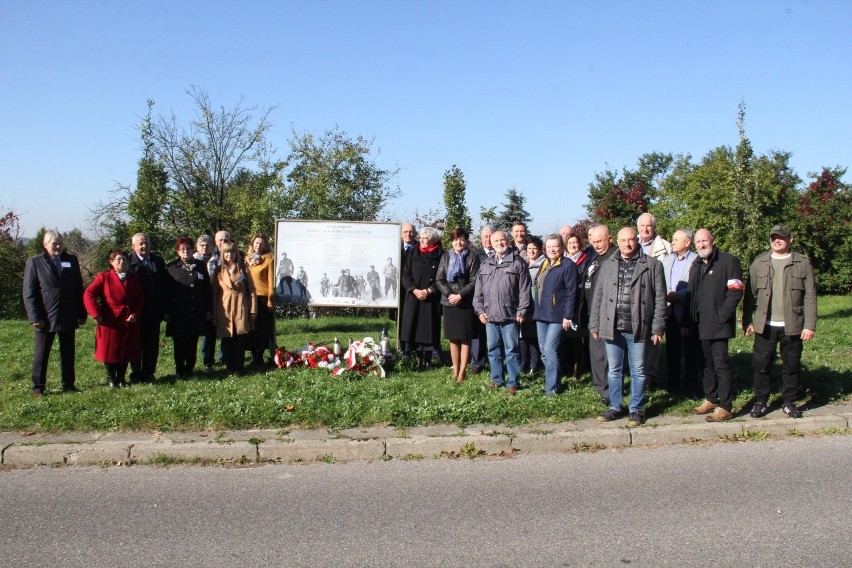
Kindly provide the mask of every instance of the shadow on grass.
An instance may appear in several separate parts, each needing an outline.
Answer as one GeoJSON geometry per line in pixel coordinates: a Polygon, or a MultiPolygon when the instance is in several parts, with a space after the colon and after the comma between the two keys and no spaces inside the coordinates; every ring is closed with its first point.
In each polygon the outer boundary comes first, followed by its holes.
{"type": "Polygon", "coordinates": [[[821,313],[819,315],[819,320],[830,319],[841,319],[852,318],[852,308],[849,308],[826,313],[825,314],[821,313]]]}

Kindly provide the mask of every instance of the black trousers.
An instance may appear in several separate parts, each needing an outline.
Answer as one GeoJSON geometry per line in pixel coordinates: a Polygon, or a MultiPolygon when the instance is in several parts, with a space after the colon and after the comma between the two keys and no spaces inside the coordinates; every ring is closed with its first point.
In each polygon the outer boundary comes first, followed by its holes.
{"type": "Polygon", "coordinates": [[[124,384],[128,366],[128,362],[123,362],[121,363],[105,363],[105,367],[107,374],[108,380],[111,385],[115,384],[116,385],[124,384]]]}
{"type": "Polygon", "coordinates": [[[477,316],[474,325],[474,336],[471,341],[471,367],[476,371],[480,371],[485,368],[488,362],[487,352],[488,352],[486,337],[486,331],[485,324],[482,324],[477,316]]]}
{"type": "Polygon", "coordinates": [[[34,338],[34,354],[32,368],[32,374],[33,392],[43,393],[46,386],[47,371],[49,360],[49,355],[57,334],[59,339],[61,374],[61,384],[63,389],[69,389],[75,387],[75,330],[68,331],[50,332],[35,329],[34,338]]]}
{"type": "Polygon", "coordinates": [[[228,371],[233,372],[243,372],[245,364],[245,346],[247,337],[247,335],[238,335],[231,337],[221,337],[220,341],[224,362],[228,371]]]}
{"type": "Polygon", "coordinates": [[[196,364],[197,356],[198,336],[192,337],[173,337],[175,370],[178,377],[184,378],[192,374],[196,364]]]}
{"type": "Polygon", "coordinates": [[[698,377],[699,369],[702,365],[702,357],[696,329],[689,329],[688,335],[682,335],[682,325],[675,320],[667,320],[666,325],[666,346],[668,387],[671,392],[681,390],[690,393],[698,393],[698,377]]]}
{"type": "Polygon", "coordinates": [[[131,367],[131,380],[136,382],[143,381],[154,380],[159,353],[160,343],[160,321],[153,318],[143,316],[140,320],[141,348],[141,357],[139,362],[133,361],[130,363],[131,367]]]}
{"type": "Polygon", "coordinates": [[[755,396],[756,400],[767,403],[771,389],[771,369],[779,342],[782,367],[782,398],[785,403],[794,403],[798,394],[803,346],[803,341],[799,335],[785,335],[783,327],[765,325],[763,333],[755,335],[753,353],[753,374],[755,396]]]}
{"type": "Polygon", "coordinates": [[[732,371],[728,357],[728,338],[724,339],[701,339],[701,344],[704,360],[703,382],[705,398],[709,401],[729,411],[732,409],[732,371]]]}
{"type": "Polygon", "coordinates": [[[606,341],[602,339],[594,339],[589,336],[589,364],[592,376],[593,387],[600,396],[605,398],[609,398],[608,383],[608,361],[606,351],[606,341]]]}

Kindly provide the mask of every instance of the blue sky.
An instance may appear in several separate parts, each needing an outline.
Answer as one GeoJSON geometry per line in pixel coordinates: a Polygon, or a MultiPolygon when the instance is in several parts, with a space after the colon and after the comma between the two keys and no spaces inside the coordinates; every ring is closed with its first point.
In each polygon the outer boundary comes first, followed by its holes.
{"type": "Polygon", "coordinates": [[[231,108],[243,97],[247,106],[274,107],[272,141],[283,157],[291,131],[318,133],[337,125],[351,135],[373,138],[379,166],[401,169],[397,180],[404,195],[389,205],[386,212],[401,222],[442,202],[442,174],[455,163],[464,171],[475,226],[480,206],[501,205],[506,189],[514,186],[526,196],[534,233],[541,234],[584,217],[587,188],[597,171],[634,166],[638,155],[652,151],[688,153],[697,158],[719,145],[737,145],[737,104],[746,101],[746,131],[757,153],[779,149],[793,152],[792,164],[802,177],[825,166],[850,165],[852,48],[848,26],[852,18],[852,3],[802,0],[688,2],[318,1],[306,2],[74,1],[1,0],[0,13],[0,205],[20,213],[25,237],[44,225],[64,230],[88,227],[89,210],[118,183],[134,184],[140,151],[137,126],[149,98],[156,100],[155,112],[174,112],[185,125],[194,113],[186,90],[194,85],[206,90],[215,105],[231,108]]]}

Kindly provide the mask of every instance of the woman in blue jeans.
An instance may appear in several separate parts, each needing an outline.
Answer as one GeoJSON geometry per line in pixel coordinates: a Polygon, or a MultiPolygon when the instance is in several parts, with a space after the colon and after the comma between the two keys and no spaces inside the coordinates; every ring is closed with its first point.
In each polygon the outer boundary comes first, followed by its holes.
{"type": "Polygon", "coordinates": [[[559,235],[553,234],[548,236],[545,242],[545,254],[547,258],[541,266],[536,280],[537,296],[534,315],[541,354],[545,369],[545,394],[549,396],[560,392],[559,376],[558,346],[563,333],[573,326],[572,318],[574,313],[577,284],[577,266],[563,255],[563,242],[559,235]]]}

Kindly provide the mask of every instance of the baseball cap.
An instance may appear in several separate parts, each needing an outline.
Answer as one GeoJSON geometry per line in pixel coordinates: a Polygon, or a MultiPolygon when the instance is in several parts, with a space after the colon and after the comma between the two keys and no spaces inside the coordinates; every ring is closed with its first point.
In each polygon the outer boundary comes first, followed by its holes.
{"type": "Polygon", "coordinates": [[[770,237],[777,235],[785,239],[791,238],[791,232],[789,228],[784,224],[776,224],[771,228],[770,233],[770,237]]]}

